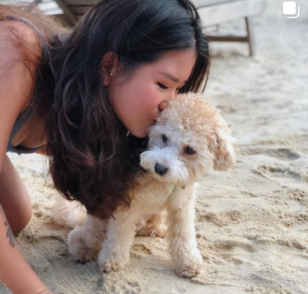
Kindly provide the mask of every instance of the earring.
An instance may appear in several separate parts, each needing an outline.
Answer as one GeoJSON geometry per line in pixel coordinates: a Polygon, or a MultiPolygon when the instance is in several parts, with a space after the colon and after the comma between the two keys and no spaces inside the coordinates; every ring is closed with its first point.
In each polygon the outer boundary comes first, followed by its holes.
{"type": "Polygon", "coordinates": [[[113,72],[110,72],[109,76],[113,76],[113,72]]]}

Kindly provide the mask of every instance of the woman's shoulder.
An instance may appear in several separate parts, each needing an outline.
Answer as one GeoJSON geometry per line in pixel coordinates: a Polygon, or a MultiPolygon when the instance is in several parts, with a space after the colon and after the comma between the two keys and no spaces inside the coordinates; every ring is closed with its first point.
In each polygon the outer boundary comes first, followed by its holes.
{"type": "Polygon", "coordinates": [[[36,31],[28,25],[20,21],[2,20],[0,23],[0,35],[1,43],[2,47],[13,50],[12,53],[19,54],[19,57],[25,57],[29,58],[39,56],[41,52],[41,47],[39,37],[36,31]]]}
{"type": "Polygon", "coordinates": [[[34,82],[34,78],[37,65],[38,57],[40,53],[40,46],[39,41],[34,32],[24,24],[16,21],[0,21],[0,168],[14,124],[19,114],[23,112],[31,102],[32,98],[32,93],[34,82]]]}
{"type": "Polygon", "coordinates": [[[0,21],[0,92],[2,98],[8,97],[12,103],[16,103],[21,105],[20,113],[24,110],[30,102],[31,98],[29,95],[32,89],[38,61],[41,54],[41,48],[39,38],[34,30],[24,23],[17,21],[11,21],[0,21]],[[9,84],[11,90],[16,94],[3,96],[3,93],[9,84]]]}

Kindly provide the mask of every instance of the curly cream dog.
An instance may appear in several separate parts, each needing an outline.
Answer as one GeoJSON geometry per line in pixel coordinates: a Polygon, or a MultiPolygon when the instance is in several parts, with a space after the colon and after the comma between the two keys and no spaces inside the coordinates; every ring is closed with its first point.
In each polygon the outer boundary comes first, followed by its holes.
{"type": "MultiPolygon", "coordinates": [[[[204,100],[200,94],[182,94],[175,100],[170,103],[169,107],[162,112],[156,123],[150,130],[149,137],[148,150],[141,153],[140,162],[145,172],[136,177],[136,188],[128,193],[132,196],[130,208],[118,208],[114,214],[114,218],[104,222],[90,215],[70,232],[68,236],[68,246],[70,253],[82,260],[91,260],[99,250],[98,263],[102,270],[106,272],[123,268],[129,262],[130,249],[133,243],[137,228],[145,235],[153,232],[160,236],[164,235],[160,212],[167,211],[167,239],[173,263],[177,274],[188,277],[193,277],[199,273],[202,265],[202,258],[197,246],[194,223],[195,217],[194,203],[199,181],[212,170],[226,170],[235,163],[235,142],[226,123],[214,106],[204,100]]],[[[65,212],[57,207],[57,211],[54,217],[59,224],[61,218],[69,222],[69,212],[65,218],[65,212]]]]}

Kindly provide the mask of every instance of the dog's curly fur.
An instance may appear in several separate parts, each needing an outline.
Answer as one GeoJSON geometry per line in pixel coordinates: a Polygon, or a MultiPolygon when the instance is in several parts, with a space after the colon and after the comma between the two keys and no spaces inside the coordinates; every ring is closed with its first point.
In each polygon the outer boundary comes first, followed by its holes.
{"type": "MultiPolygon", "coordinates": [[[[144,172],[135,177],[136,185],[133,191],[129,191],[132,201],[129,209],[120,208],[115,211],[114,218],[104,222],[94,217],[89,215],[81,226],[77,225],[68,235],[68,246],[70,253],[83,260],[92,259],[99,250],[98,263],[102,270],[106,272],[122,269],[129,260],[129,253],[137,230],[139,234],[165,236],[165,228],[162,222],[162,211],[167,211],[167,238],[173,263],[178,274],[182,276],[192,277],[199,273],[202,265],[202,257],[197,248],[194,223],[195,216],[194,203],[199,181],[212,170],[225,170],[235,164],[235,142],[226,123],[214,106],[204,100],[201,95],[189,93],[181,95],[168,106],[161,114],[156,123],[149,132],[149,138],[148,149],[141,154],[140,163],[144,170],[144,172]]],[[[61,213],[57,213],[56,220],[60,217],[61,213]]],[[[59,212],[61,205],[56,205],[59,212]]],[[[70,215],[66,215],[67,221],[70,215]]]]}

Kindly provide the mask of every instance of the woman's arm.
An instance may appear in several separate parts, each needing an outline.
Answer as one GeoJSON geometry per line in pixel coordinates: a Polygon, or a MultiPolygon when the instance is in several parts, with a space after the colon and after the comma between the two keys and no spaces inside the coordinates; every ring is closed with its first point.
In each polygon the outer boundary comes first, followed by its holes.
{"type": "MultiPolygon", "coordinates": [[[[23,25],[16,22],[9,22],[1,21],[0,24],[0,174],[6,157],[6,150],[12,129],[17,117],[29,103],[29,99],[33,83],[33,78],[28,66],[24,60],[24,51],[20,50],[10,38],[10,30],[9,26],[14,26],[15,32],[20,32],[20,42],[26,44],[27,48],[35,50],[35,36],[23,25]]],[[[22,256],[8,223],[5,213],[1,205],[0,207],[0,281],[7,285],[14,294],[27,294],[50,293],[22,256]]]]}
{"type": "Polygon", "coordinates": [[[0,255],[0,280],[15,294],[36,294],[46,290],[46,287],[40,280],[29,265],[27,263],[21,254],[14,236],[10,228],[6,218],[5,213],[0,205],[0,242],[1,246],[0,255]]]}

